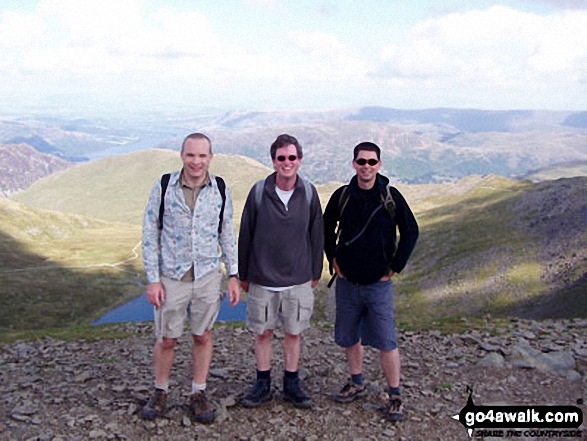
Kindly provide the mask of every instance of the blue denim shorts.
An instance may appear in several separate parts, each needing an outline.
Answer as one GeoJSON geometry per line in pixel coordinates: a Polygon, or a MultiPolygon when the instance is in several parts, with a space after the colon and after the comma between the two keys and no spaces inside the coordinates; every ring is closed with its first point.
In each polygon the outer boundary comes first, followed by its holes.
{"type": "Polygon", "coordinates": [[[393,300],[393,285],[391,280],[381,281],[367,285],[358,285],[344,279],[338,278],[336,282],[336,308],[335,331],[335,341],[338,345],[346,348],[354,345],[359,342],[365,345],[373,347],[379,350],[392,350],[397,348],[393,300]]]}

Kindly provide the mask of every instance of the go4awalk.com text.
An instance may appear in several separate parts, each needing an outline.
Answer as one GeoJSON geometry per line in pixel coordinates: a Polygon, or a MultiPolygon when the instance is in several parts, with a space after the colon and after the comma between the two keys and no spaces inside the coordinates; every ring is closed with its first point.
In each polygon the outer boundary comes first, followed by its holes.
{"type": "Polygon", "coordinates": [[[548,405],[513,406],[505,405],[477,406],[472,401],[472,389],[468,388],[469,395],[466,406],[453,418],[459,421],[467,430],[470,437],[532,437],[549,438],[573,437],[582,438],[582,432],[579,428],[583,422],[583,413],[579,407],[567,405],[554,406],[548,405]]]}

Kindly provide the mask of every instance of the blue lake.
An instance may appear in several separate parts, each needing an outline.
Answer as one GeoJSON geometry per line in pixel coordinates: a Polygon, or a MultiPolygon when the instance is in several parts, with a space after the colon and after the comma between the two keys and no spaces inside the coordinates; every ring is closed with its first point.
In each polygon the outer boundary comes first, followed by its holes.
{"type": "MultiPolygon", "coordinates": [[[[135,322],[142,321],[153,321],[154,317],[153,305],[148,302],[145,294],[140,296],[110,311],[100,318],[92,323],[92,325],[100,325],[108,323],[135,322]]],[[[246,321],[246,303],[241,301],[234,307],[230,307],[227,295],[222,301],[217,321],[246,321]]]]}

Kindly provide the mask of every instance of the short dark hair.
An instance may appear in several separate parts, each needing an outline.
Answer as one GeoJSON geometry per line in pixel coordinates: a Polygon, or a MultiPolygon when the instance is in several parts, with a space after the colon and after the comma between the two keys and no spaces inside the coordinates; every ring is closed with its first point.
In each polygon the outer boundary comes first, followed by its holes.
{"type": "Polygon", "coordinates": [[[274,159],[276,158],[276,151],[280,148],[290,145],[294,145],[296,148],[298,158],[302,159],[303,155],[302,148],[297,139],[291,135],[285,134],[280,134],[276,139],[271,145],[270,150],[271,158],[274,159]]]}
{"type": "Polygon", "coordinates": [[[185,145],[186,141],[189,139],[204,139],[208,142],[210,149],[210,153],[212,153],[212,144],[210,138],[202,133],[197,132],[189,135],[183,140],[181,148],[181,152],[183,152],[185,145]]]}
{"type": "Polygon", "coordinates": [[[356,160],[360,151],[371,151],[376,153],[378,161],[379,159],[380,161],[380,155],[381,151],[379,147],[375,143],[369,142],[362,142],[355,146],[353,153],[353,160],[356,160]]]}

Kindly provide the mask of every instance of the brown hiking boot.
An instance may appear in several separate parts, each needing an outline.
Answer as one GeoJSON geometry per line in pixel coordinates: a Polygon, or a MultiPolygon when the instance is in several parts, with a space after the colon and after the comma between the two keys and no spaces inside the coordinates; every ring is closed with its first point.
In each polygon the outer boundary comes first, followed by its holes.
{"type": "Polygon", "coordinates": [[[355,383],[349,379],[348,383],[344,386],[338,394],[332,397],[335,402],[342,403],[349,403],[366,395],[367,391],[365,385],[360,385],[355,383]]]}
{"type": "Polygon", "coordinates": [[[167,410],[167,392],[161,389],[156,389],[154,394],[149,401],[143,408],[140,414],[142,419],[149,420],[153,420],[164,415],[167,410]]]}
{"type": "Polygon", "coordinates": [[[209,424],[214,421],[215,411],[211,406],[206,396],[205,391],[198,391],[191,395],[189,401],[190,417],[195,421],[204,424],[209,424]]]}
{"type": "Polygon", "coordinates": [[[404,420],[403,405],[402,400],[400,396],[396,395],[391,395],[387,404],[385,412],[385,418],[389,421],[395,423],[404,420]]]}

